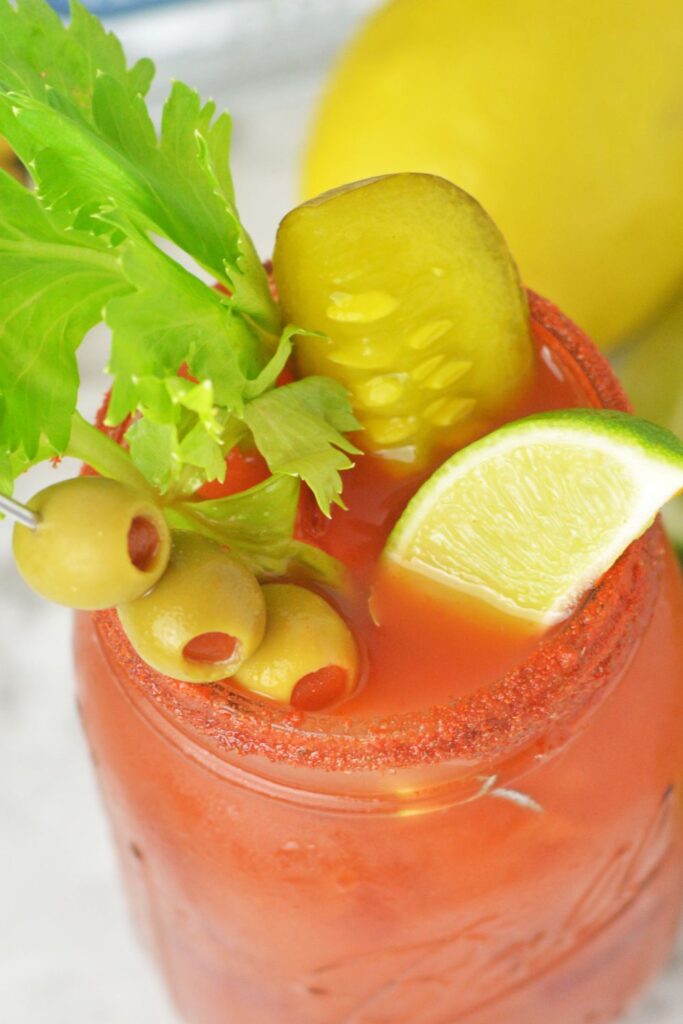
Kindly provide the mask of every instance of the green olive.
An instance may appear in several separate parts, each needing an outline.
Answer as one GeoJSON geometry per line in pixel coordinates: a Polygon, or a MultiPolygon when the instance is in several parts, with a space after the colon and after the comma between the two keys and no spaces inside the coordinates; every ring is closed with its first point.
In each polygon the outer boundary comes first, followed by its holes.
{"type": "Polygon", "coordinates": [[[155,669],[178,680],[197,683],[214,682],[233,675],[245,660],[254,654],[264,636],[266,621],[266,607],[261,589],[255,577],[244,564],[216,543],[194,533],[178,531],[172,533],[171,555],[167,571],[153,590],[137,600],[119,607],[118,614],[124,629],[141,658],[155,669]]]}
{"type": "Polygon", "coordinates": [[[27,504],[40,517],[36,530],[16,524],[13,536],[13,551],[20,573],[33,589],[53,602],[85,610],[101,609],[137,598],[151,588],[165,571],[170,552],[170,532],[160,509],[144,495],[116,481],[94,476],[84,476],[55,484],[38,493],[27,504]]]}
{"type": "Polygon", "coordinates": [[[267,612],[266,636],[257,651],[237,672],[236,679],[244,688],[303,710],[314,711],[327,707],[352,691],[356,681],[358,662],[356,645],[348,627],[340,616],[322,597],[302,587],[290,584],[267,584],[263,588],[267,612]]]}

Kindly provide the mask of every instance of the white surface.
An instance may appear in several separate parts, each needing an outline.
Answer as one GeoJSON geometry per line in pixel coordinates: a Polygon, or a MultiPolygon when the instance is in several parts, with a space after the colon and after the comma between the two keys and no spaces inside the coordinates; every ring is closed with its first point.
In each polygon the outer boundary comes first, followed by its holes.
{"type": "MultiPolygon", "coordinates": [[[[140,950],[126,919],[112,854],[74,704],[69,613],[34,598],[17,577],[9,552],[10,527],[0,524],[0,1020],[5,1024],[175,1024],[159,981],[140,950]]],[[[324,41],[310,58],[310,74],[288,74],[285,59],[277,64],[277,91],[266,88],[265,77],[249,90],[240,77],[256,47],[255,34],[242,41],[242,63],[212,86],[221,101],[229,98],[236,113],[234,170],[241,212],[263,255],[269,253],[277,220],[295,200],[295,164],[322,62],[356,13],[370,1],[296,0],[288,5],[259,0],[250,6],[262,19],[264,8],[277,9],[279,48],[290,44],[297,65],[304,59],[300,39],[286,28],[294,8],[317,15],[324,41]],[[340,8],[338,21],[320,21],[321,8],[340,8]],[[272,107],[272,95],[279,95],[278,108],[272,107]]],[[[681,1024],[683,1015],[683,943],[676,962],[628,1024],[681,1024]]],[[[218,62],[203,65],[195,77],[173,62],[174,48],[182,34],[176,26],[158,38],[162,70],[193,81],[206,92],[206,79],[217,75],[218,62]]],[[[101,365],[101,339],[88,347],[83,364],[85,391],[84,412],[92,414],[106,383],[97,370],[101,365]]],[[[51,469],[44,469],[21,489],[27,494],[55,476],[51,469]]],[[[129,33],[135,45],[142,44],[154,14],[129,33]]],[[[246,0],[232,4],[246,12],[246,0]]]]}

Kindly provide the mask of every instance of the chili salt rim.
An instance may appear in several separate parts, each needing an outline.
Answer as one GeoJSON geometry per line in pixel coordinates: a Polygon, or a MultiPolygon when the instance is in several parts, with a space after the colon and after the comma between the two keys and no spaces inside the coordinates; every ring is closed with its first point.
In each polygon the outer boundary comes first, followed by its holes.
{"type": "MultiPolygon", "coordinates": [[[[129,643],[113,610],[95,613],[93,617],[105,654],[119,679],[131,680],[139,692],[190,741],[217,755],[257,755],[277,764],[346,772],[414,767],[457,761],[491,765],[523,751],[552,733],[559,734],[615,686],[654,607],[665,548],[664,532],[658,522],[628,548],[572,615],[520,665],[490,687],[444,704],[395,715],[362,719],[308,715],[225,688],[225,684],[189,685],[159,674],[142,661],[129,643]]],[[[536,326],[551,334],[582,372],[584,386],[599,407],[630,411],[628,400],[608,364],[586,336],[551,303],[529,291],[530,312],[536,326]]]]}

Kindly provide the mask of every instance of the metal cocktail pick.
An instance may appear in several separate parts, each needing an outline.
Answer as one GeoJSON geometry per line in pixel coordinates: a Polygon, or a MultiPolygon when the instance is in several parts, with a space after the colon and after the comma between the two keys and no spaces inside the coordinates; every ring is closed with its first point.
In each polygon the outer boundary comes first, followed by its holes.
{"type": "Polygon", "coordinates": [[[39,516],[24,505],[14,499],[4,495],[0,494],[0,512],[7,515],[17,522],[31,529],[36,529],[40,521],[39,516]]]}

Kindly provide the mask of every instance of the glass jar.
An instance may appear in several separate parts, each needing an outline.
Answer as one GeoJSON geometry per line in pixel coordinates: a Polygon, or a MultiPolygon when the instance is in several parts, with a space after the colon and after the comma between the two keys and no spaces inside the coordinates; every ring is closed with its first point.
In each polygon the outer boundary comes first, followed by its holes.
{"type": "MultiPolygon", "coordinates": [[[[616,1019],[665,961],[677,927],[683,894],[683,592],[679,570],[656,523],[598,583],[574,614],[542,642],[526,662],[491,686],[439,707],[368,721],[306,716],[214,686],[191,686],[160,677],[137,659],[112,612],[77,617],[76,652],[82,715],[113,830],[133,913],[164,974],[180,1014],[191,1024],[543,1024],[595,1024],[616,1019]]],[[[626,408],[624,396],[606,363],[582,334],[546,301],[530,296],[536,334],[580,383],[586,405],[626,408]]]]}

